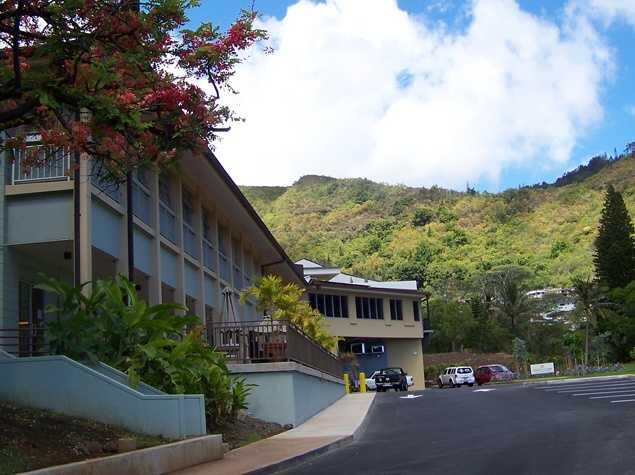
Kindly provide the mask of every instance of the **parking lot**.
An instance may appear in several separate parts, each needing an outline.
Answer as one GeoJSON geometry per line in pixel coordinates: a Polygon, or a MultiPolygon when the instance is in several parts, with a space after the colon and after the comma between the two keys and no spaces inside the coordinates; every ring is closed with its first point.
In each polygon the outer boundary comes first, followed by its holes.
{"type": "Polygon", "coordinates": [[[485,474],[635,474],[635,377],[615,379],[598,379],[546,384],[532,384],[486,385],[480,388],[432,389],[420,392],[378,394],[364,430],[357,441],[304,464],[288,473],[375,473],[398,474],[407,473],[446,474],[450,473],[485,474]]]}

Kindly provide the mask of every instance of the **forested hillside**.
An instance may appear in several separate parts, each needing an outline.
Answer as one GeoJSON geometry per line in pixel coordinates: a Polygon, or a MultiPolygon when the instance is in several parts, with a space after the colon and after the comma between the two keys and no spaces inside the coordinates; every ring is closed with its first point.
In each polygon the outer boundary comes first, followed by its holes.
{"type": "Polygon", "coordinates": [[[592,273],[592,243],[596,232],[605,186],[612,183],[622,193],[631,214],[635,216],[635,155],[613,160],[595,157],[589,164],[565,175],[553,184],[544,184],[496,193],[458,192],[437,188],[414,188],[381,184],[362,179],[339,179],[317,176],[304,176],[291,187],[244,187],[243,191],[293,259],[306,258],[343,267],[353,273],[373,278],[397,279],[416,278],[428,284],[443,282],[468,282],[470,277],[501,265],[512,264],[526,267],[530,272],[533,286],[570,285],[571,275],[592,273]]]}

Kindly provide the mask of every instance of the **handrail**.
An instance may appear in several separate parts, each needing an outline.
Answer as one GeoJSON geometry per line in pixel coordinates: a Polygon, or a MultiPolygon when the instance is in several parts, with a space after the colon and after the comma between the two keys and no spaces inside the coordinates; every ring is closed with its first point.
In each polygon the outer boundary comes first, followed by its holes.
{"type": "Polygon", "coordinates": [[[44,356],[49,354],[49,347],[46,335],[46,327],[35,327],[28,325],[21,326],[18,328],[0,328],[0,348],[11,355],[23,357],[32,356],[44,356]]]}
{"type": "Polygon", "coordinates": [[[28,146],[26,149],[39,148],[38,154],[42,156],[41,160],[37,160],[33,165],[25,165],[26,155],[26,151],[18,150],[13,150],[13,159],[11,165],[11,169],[10,184],[35,183],[37,182],[71,180],[71,153],[64,150],[56,150],[51,147],[47,147],[42,145],[28,146]]]}
{"type": "Polygon", "coordinates": [[[288,361],[293,361],[337,377],[341,377],[342,371],[342,363],[337,356],[324,348],[299,328],[287,320],[261,320],[257,321],[229,322],[214,322],[208,321],[207,331],[208,343],[225,353],[229,361],[235,363],[254,363],[288,361]]]}

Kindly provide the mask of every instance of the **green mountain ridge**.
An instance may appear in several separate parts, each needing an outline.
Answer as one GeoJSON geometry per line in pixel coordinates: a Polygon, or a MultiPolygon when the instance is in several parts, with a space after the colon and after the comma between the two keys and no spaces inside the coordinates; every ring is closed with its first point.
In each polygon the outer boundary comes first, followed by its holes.
{"type": "Polygon", "coordinates": [[[376,183],[365,179],[342,179],[313,175],[304,176],[290,187],[246,186],[241,189],[293,259],[306,258],[342,267],[351,273],[377,279],[417,279],[426,284],[468,281],[471,277],[500,265],[522,265],[532,272],[534,286],[568,286],[573,275],[589,275],[592,271],[593,240],[595,236],[605,187],[611,183],[622,193],[631,216],[635,215],[635,154],[613,160],[596,156],[588,164],[564,175],[553,184],[543,184],[496,193],[458,192],[437,187],[419,188],[376,183]]]}

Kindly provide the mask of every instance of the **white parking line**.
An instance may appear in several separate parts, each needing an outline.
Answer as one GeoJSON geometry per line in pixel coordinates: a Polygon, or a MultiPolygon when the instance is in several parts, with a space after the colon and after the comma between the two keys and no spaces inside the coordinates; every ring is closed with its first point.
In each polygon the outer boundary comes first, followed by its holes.
{"type": "Polygon", "coordinates": [[[635,382],[630,384],[620,385],[610,385],[600,386],[588,388],[577,388],[564,390],[556,391],[556,393],[572,393],[580,391],[589,391],[597,389],[620,389],[632,387],[635,387],[635,382]]]}
{"type": "Polygon", "coordinates": [[[609,401],[612,403],[620,403],[631,402],[635,402],[635,399],[629,399],[625,400],[619,400],[609,401]]]}
{"type": "Polygon", "coordinates": [[[617,386],[622,385],[635,384],[635,380],[630,380],[628,381],[613,382],[607,381],[608,382],[590,384],[578,385],[570,385],[563,387],[556,387],[552,388],[544,389],[544,391],[558,391],[570,389],[581,388],[586,388],[610,386],[617,386]]]}
{"type": "Polygon", "coordinates": [[[612,390],[602,391],[597,391],[578,393],[572,394],[570,395],[577,396],[585,396],[599,394],[613,394],[629,392],[635,391],[635,388],[631,388],[627,389],[612,390]]]}
{"type": "Polygon", "coordinates": [[[545,390],[563,388],[577,386],[588,385],[607,384],[605,383],[614,384],[625,382],[635,382],[635,378],[614,378],[612,379],[605,379],[594,381],[583,381],[572,383],[555,383],[550,385],[544,386],[538,386],[533,388],[536,389],[545,390]]]}
{"type": "Polygon", "coordinates": [[[626,397],[635,396],[635,393],[630,393],[632,394],[625,394],[615,395],[617,394],[598,396],[591,397],[588,399],[601,399],[612,398],[617,396],[622,397],[626,397]]]}

